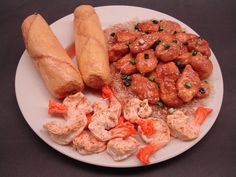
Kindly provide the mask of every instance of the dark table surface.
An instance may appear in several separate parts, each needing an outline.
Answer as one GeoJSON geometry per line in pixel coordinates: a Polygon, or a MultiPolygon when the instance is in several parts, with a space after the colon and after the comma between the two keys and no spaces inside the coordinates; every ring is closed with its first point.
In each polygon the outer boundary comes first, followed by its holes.
{"type": "Polygon", "coordinates": [[[57,0],[46,1],[42,0],[2,0],[0,8],[0,76],[1,80],[0,87],[0,96],[1,100],[0,111],[0,177],[6,177],[25,176],[23,177],[60,176],[66,177],[83,176],[143,176],[182,177],[186,176],[191,177],[232,177],[236,176],[236,119],[235,113],[236,93],[236,57],[236,1],[232,0],[165,0],[157,0],[153,1],[145,0],[135,0],[131,1],[123,0],[116,1],[112,0],[95,1],[57,0]],[[21,35],[20,26],[23,19],[36,11],[41,13],[47,20],[50,24],[60,18],[73,12],[76,6],[81,4],[90,4],[94,6],[113,5],[117,4],[139,6],[160,11],[175,17],[191,27],[208,40],[217,58],[222,70],[224,82],[224,98],[221,110],[217,120],[208,134],[196,145],[186,152],[174,158],[161,163],[140,168],[124,169],[116,169],[100,167],[87,164],[69,158],[51,148],[40,139],[31,129],[27,124],[22,115],[16,101],[14,84],[16,68],[19,60],[24,50],[25,50],[21,35]]]}

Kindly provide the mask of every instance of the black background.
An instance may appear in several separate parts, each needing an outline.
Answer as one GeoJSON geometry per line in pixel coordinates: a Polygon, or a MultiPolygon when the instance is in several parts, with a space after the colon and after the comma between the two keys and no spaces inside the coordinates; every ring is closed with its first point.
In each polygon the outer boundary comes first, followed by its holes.
{"type": "Polygon", "coordinates": [[[0,7],[0,97],[1,101],[0,110],[0,177],[11,177],[20,176],[24,177],[59,176],[67,177],[86,176],[140,176],[185,177],[232,177],[236,176],[236,123],[235,108],[236,100],[235,93],[236,87],[236,1],[232,0],[159,0],[152,1],[146,0],[135,0],[129,1],[125,0],[113,1],[115,0],[91,1],[65,0],[2,0],[0,7]],[[24,18],[36,11],[42,14],[50,24],[62,17],[71,13],[79,4],[90,4],[94,6],[113,5],[117,4],[139,6],[156,10],[173,16],[187,24],[209,41],[211,47],[217,58],[222,70],[224,83],[224,98],[221,110],[217,120],[208,134],[196,145],[186,152],[170,160],[157,164],[140,168],[124,169],[116,169],[100,167],[87,164],[71,159],[63,155],[51,148],[40,139],[31,129],[25,121],[20,111],[16,101],[14,84],[16,68],[19,60],[24,50],[24,45],[21,35],[20,26],[24,18]]]}

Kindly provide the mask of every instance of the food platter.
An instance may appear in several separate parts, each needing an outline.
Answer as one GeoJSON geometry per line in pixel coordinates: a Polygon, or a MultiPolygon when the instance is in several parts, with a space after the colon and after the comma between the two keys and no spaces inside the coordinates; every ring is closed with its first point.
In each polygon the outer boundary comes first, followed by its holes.
{"type": "MultiPolygon", "coordinates": [[[[47,122],[53,119],[47,112],[48,100],[52,97],[48,91],[35,67],[34,66],[26,50],[20,60],[17,68],[15,82],[15,88],[18,104],[23,115],[26,121],[36,134],[51,147],[60,152],[74,159],[96,165],[121,168],[122,167],[134,167],[143,165],[133,156],[130,158],[120,162],[116,162],[105,152],[97,154],[82,156],[70,147],[56,144],[51,140],[43,129],[42,125],[47,122]]],[[[213,92],[210,97],[207,98],[207,106],[213,108],[213,111],[201,127],[201,132],[198,138],[189,142],[185,142],[175,139],[174,139],[164,148],[160,150],[151,157],[151,164],[157,163],[174,157],[182,153],[192,147],[204,137],[211,128],[216,120],[222,103],[223,95],[223,82],[220,68],[213,51],[210,58],[213,64],[214,68],[209,80],[213,88],[213,92]]],[[[100,19],[103,29],[115,24],[127,22],[133,20],[142,20],[154,18],[161,19],[165,19],[175,21],[178,23],[188,32],[197,34],[195,31],[180,21],[170,16],[160,12],[148,9],[138,7],[126,6],[104,6],[95,8],[96,11],[100,19]]],[[[58,20],[51,25],[51,28],[65,48],[74,42],[73,35],[73,13],[58,20]]],[[[91,99],[99,99],[91,93],[86,92],[86,95],[91,99]]]]}

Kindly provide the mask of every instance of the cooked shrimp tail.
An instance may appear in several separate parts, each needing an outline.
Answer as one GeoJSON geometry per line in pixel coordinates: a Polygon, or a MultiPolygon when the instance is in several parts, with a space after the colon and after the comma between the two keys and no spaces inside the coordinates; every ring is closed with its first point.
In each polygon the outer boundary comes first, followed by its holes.
{"type": "Polygon", "coordinates": [[[92,121],[92,115],[93,114],[90,113],[86,114],[87,119],[87,123],[86,127],[88,127],[88,126],[92,121]]]}
{"type": "Polygon", "coordinates": [[[194,121],[196,124],[201,125],[204,121],[209,113],[211,113],[213,109],[209,108],[202,107],[198,107],[196,111],[195,110],[195,114],[194,117],[195,115],[194,121]]]}
{"type": "Polygon", "coordinates": [[[118,123],[116,127],[119,127],[123,125],[124,124],[124,120],[125,120],[123,116],[120,116],[118,119],[118,123]]]}
{"type": "Polygon", "coordinates": [[[137,134],[137,133],[133,124],[127,121],[128,122],[123,123],[116,127],[111,130],[112,134],[113,137],[111,138],[123,138],[133,135],[137,134]]]}
{"type": "Polygon", "coordinates": [[[150,119],[136,119],[135,123],[137,123],[140,127],[144,135],[148,135],[149,136],[153,135],[155,131],[153,121],[150,119]]]}
{"type": "Polygon", "coordinates": [[[146,146],[140,149],[136,156],[137,156],[137,157],[141,162],[145,164],[149,164],[150,163],[149,158],[151,155],[159,149],[159,146],[157,144],[151,143],[146,146]]]}
{"type": "Polygon", "coordinates": [[[113,96],[113,92],[112,91],[108,85],[104,85],[102,88],[102,97],[105,98],[111,98],[113,96]]]}
{"type": "Polygon", "coordinates": [[[48,110],[48,114],[53,115],[61,115],[66,114],[68,109],[66,105],[62,104],[63,103],[56,102],[52,99],[49,100],[48,110]]]}

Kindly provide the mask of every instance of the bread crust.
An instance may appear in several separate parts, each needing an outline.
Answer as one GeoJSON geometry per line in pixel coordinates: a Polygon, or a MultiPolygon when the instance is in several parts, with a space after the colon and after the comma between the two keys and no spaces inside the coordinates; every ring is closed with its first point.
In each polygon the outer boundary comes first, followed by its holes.
{"type": "Polygon", "coordinates": [[[69,95],[83,90],[84,86],[82,78],[78,69],[76,65],[72,61],[61,44],[52,31],[47,23],[44,19],[40,14],[34,14],[27,17],[23,22],[21,27],[24,40],[26,48],[28,52],[31,57],[33,62],[40,73],[48,89],[53,96],[59,99],[61,99],[69,95]]]}
{"type": "Polygon", "coordinates": [[[74,14],[74,26],[75,46],[76,56],[79,69],[81,72],[82,77],[86,85],[92,88],[99,89],[104,85],[110,83],[111,79],[110,69],[109,67],[108,50],[106,44],[105,38],[103,33],[99,19],[93,7],[88,5],[81,5],[75,9],[74,14]]]}

